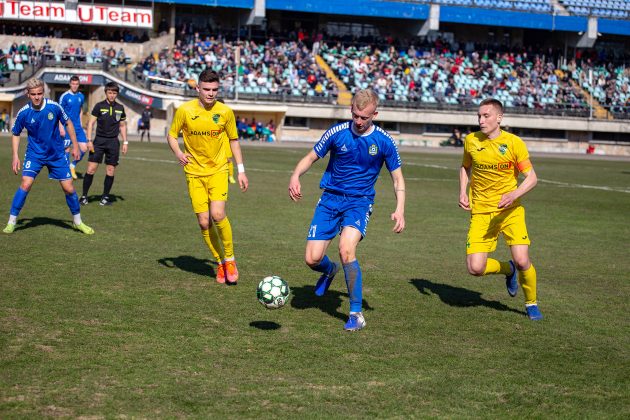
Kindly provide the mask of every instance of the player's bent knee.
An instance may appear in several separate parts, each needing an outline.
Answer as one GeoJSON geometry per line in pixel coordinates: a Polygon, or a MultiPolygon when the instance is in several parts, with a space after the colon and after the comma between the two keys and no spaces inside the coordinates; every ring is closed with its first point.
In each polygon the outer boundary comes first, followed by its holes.
{"type": "Polygon", "coordinates": [[[529,258],[525,257],[526,258],[513,259],[514,263],[518,271],[524,271],[526,270],[530,267],[531,263],[530,264],[529,258]]]}
{"type": "Polygon", "coordinates": [[[481,276],[484,274],[485,270],[485,266],[482,266],[478,264],[469,264],[471,263],[467,264],[467,269],[469,274],[475,276],[481,276]]]}

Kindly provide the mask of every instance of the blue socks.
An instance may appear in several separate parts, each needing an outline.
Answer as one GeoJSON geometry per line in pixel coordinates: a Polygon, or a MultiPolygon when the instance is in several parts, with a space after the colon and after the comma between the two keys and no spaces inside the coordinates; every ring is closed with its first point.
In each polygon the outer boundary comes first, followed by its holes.
{"type": "Polygon", "coordinates": [[[80,213],[80,206],[77,193],[76,194],[76,191],[71,194],[67,194],[65,195],[67,204],[70,210],[72,215],[75,215],[80,213]]]}
{"type": "Polygon", "coordinates": [[[13,199],[10,212],[10,215],[14,216],[18,216],[25,203],[28,193],[29,192],[24,190],[20,187],[18,187],[13,199]]]}
{"type": "Polygon", "coordinates": [[[333,269],[333,264],[330,260],[326,254],[324,257],[318,265],[314,267],[310,267],[315,271],[320,272],[325,274],[329,274],[333,269]]]}
{"type": "Polygon", "coordinates": [[[350,312],[361,312],[362,308],[362,275],[358,260],[343,265],[350,303],[350,312]]]}

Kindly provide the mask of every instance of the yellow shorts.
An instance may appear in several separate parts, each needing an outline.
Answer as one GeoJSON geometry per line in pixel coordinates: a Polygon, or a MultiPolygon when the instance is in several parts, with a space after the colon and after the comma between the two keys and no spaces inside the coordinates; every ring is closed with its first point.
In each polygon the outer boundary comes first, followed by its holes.
{"type": "Polygon", "coordinates": [[[482,253],[487,253],[495,251],[497,244],[499,233],[503,233],[504,238],[508,246],[517,245],[530,245],[530,241],[527,230],[525,220],[525,210],[523,206],[518,206],[511,209],[489,213],[471,214],[470,225],[466,244],[467,250],[467,254],[482,253]]]}
{"type": "Polygon", "coordinates": [[[228,174],[226,170],[209,176],[202,176],[186,175],[186,179],[189,193],[193,209],[195,213],[209,212],[209,203],[212,201],[227,201],[228,197],[228,174]]]}

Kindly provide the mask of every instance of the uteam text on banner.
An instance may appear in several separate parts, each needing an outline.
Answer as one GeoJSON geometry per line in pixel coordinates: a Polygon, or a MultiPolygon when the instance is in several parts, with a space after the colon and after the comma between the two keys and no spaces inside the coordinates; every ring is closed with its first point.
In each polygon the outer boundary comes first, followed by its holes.
{"type": "Polygon", "coordinates": [[[72,24],[101,25],[124,27],[152,28],[154,21],[153,10],[149,8],[96,4],[91,3],[87,4],[78,3],[76,10],[67,9],[64,2],[55,2],[7,0],[0,0],[0,19],[15,20],[24,20],[54,22],[60,22],[72,24]]]}

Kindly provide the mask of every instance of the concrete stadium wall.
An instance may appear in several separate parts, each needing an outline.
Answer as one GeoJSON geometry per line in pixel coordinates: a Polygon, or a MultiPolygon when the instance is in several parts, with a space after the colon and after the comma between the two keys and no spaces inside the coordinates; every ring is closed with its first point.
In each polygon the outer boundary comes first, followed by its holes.
{"type": "MultiPolygon", "coordinates": [[[[595,145],[596,154],[630,156],[630,143],[595,141],[591,139],[590,132],[595,131],[618,133],[630,133],[630,121],[609,120],[590,120],[581,118],[521,115],[506,115],[503,121],[505,127],[511,127],[556,130],[563,130],[567,132],[567,139],[525,138],[531,151],[561,153],[584,153],[590,142],[595,145]]],[[[401,146],[440,147],[439,144],[450,136],[449,126],[464,126],[477,127],[477,115],[469,112],[435,111],[381,108],[375,122],[398,122],[400,131],[389,131],[401,146]],[[425,124],[445,126],[444,133],[428,133],[423,128],[425,124]]],[[[308,127],[283,127],[282,141],[317,141],[328,127],[341,120],[349,120],[351,111],[346,107],[308,104],[310,105],[292,105],[287,108],[286,117],[297,117],[308,118],[308,127]]]]}

